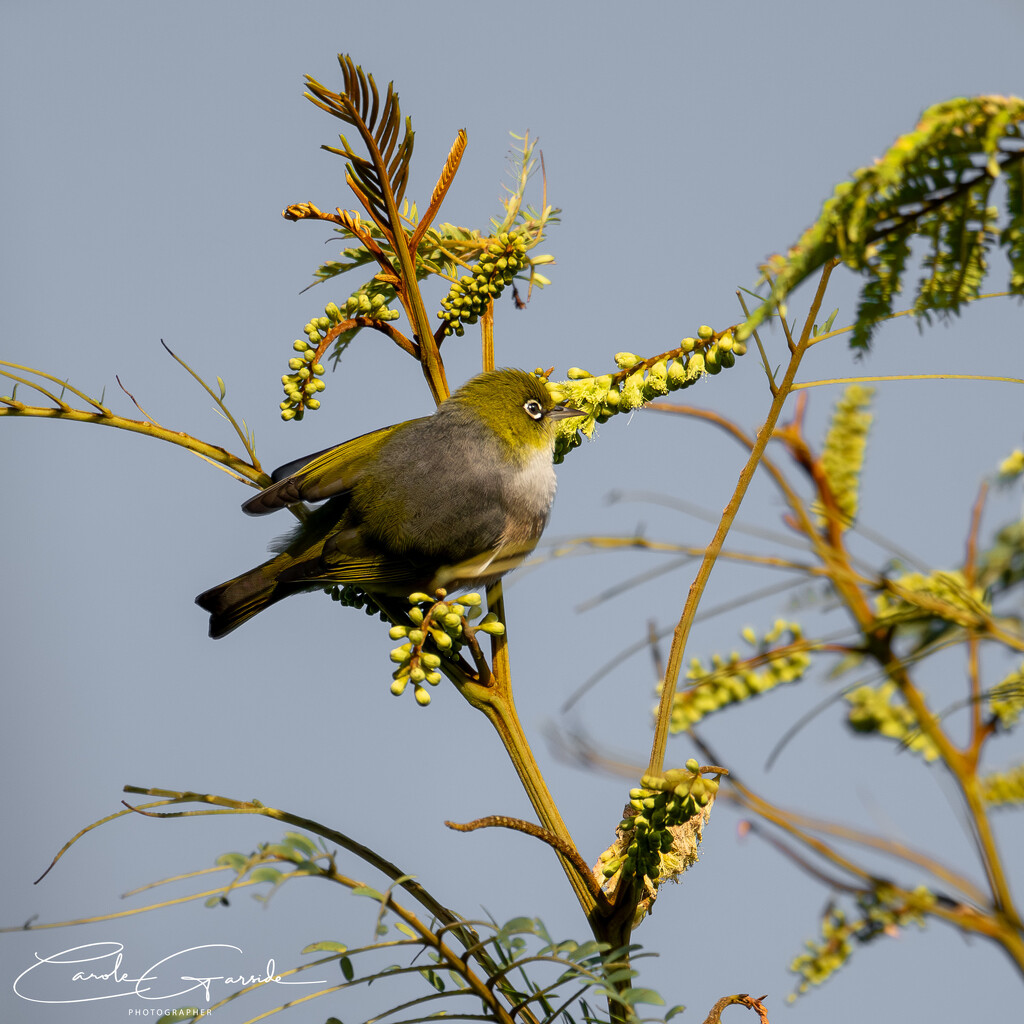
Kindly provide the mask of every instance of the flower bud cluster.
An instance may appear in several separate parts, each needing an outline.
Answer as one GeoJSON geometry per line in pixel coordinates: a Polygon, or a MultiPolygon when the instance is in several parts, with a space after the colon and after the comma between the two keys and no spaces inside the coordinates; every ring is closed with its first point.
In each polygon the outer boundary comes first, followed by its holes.
{"type": "Polygon", "coordinates": [[[1015,449],[1008,457],[1001,462],[998,471],[1000,481],[1005,482],[1011,481],[1024,474],[1024,450],[1019,449],[1015,449]]]}
{"type": "Polygon", "coordinates": [[[683,829],[700,814],[699,826],[706,821],[719,787],[719,779],[702,776],[697,760],[691,758],[684,769],[671,769],[662,776],[644,775],[640,786],[630,790],[630,802],[618,827],[619,841],[603,853],[596,869],[607,883],[622,873],[638,882],[641,890],[677,876],[696,860],[696,845],[700,838],[700,830],[683,829]]]}
{"type": "Polygon", "coordinates": [[[343,309],[332,302],[325,307],[325,315],[311,320],[304,326],[305,340],[299,339],[292,344],[296,355],[289,360],[289,373],[281,377],[286,399],[280,403],[281,415],[285,421],[302,419],[306,410],[315,411],[321,406],[317,395],[327,387],[322,379],[324,367],[319,360],[326,348],[328,341],[340,338],[344,332],[339,331],[338,324],[358,316],[381,320],[392,320],[400,316],[399,311],[387,308],[386,304],[393,291],[379,282],[370,281],[346,300],[343,309]]]}
{"type": "Polygon", "coordinates": [[[431,702],[430,693],[423,684],[436,685],[441,681],[441,658],[455,659],[474,631],[481,631],[493,635],[504,634],[505,627],[492,612],[482,617],[481,596],[477,593],[469,593],[454,601],[446,601],[446,591],[438,589],[435,600],[422,592],[409,595],[410,609],[408,613],[409,625],[393,625],[390,631],[390,639],[406,641],[390,652],[391,660],[399,665],[393,674],[392,693],[399,697],[412,682],[417,703],[424,707],[431,702]],[[472,624],[479,617],[479,622],[472,624]]]}
{"type": "MultiPolygon", "coordinates": [[[[828,485],[839,511],[844,529],[850,525],[856,517],[858,509],[860,475],[862,470],[868,436],[873,417],[869,410],[875,389],[854,385],[847,388],[835,407],[822,452],[822,465],[828,485]]],[[[816,501],[813,506],[820,527],[829,524],[822,503],[816,501]]]]}
{"type": "Polygon", "coordinates": [[[989,708],[998,721],[1001,728],[1010,730],[1024,711],[1024,662],[1018,669],[1007,676],[988,693],[989,708]]]}
{"type": "Polygon", "coordinates": [[[1024,804],[1024,764],[1015,767],[1006,772],[987,774],[980,779],[982,796],[986,803],[991,805],[1024,804]]]}
{"type": "Polygon", "coordinates": [[[281,377],[285,393],[285,399],[280,403],[281,415],[285,421],[294,419],[301,420],[306,409],[314,411],[319,408],[320,402],[316,396],[327,387],[321,378],[325,371],[323,365],[317,361],[317,347],[304,340],[299,339],[292,344],[296,355],[289,360],[289,368],[291,372],[281,377]]]}
{"type": "Polygon", "coordinates": [[[353,585],[335,586],[324,588],[324,593],[330,595],[333,600],[339,602],[342,606],[363,609],[368,616],[377,616],[384,622],[390,621],[387,616],[366,594],[361,588],[353,585]]]}
{"type": "Polygon", "coordinates": [[[800,680],[810,667],[811,658],[799,624],[779,619],[759,641],[752,627],[742,631],[743,640],[757,651],[753,656],[744,659],[734,650],[726,660],[717,654],[713,655],[710,667],[705,667],[698,658],[693,658],[686,678],[693,682],[675,696],[669,729],[674,732],[686,729],[711,713],[767,691],[782,683],[790,683],[800,680]]]}
{"type": "Polygon", "coordinates": [[[502,232],[489,243],[469,275],[462,275],[451,287],[446,297],[442,300],[438,318],[444,321],[444,334],[462,336],[465,324],[474,324],[492,299],[496,300],[505,288],[527,264],[526,249],[526,236],[520,232],[502,232]]]}
{"type": "Polygon", "coordinates": [[[880,735],[896,740],[908,749],[919,754],[927,761],[935,761],[939,756],[939,751],[933,742],[920,728],[919,721],[911,708],[900,697],[897,701],[897,688],[895,682],[889,681],[876,686],[864,685],[846,694],[845,699],[850,705],[846,722],[854,732],[880,735]]]}
{"type": "Polygon", "coordinates": [[[927,576],[919,573],[909,573],[890,581],[890,590],[881,593],[876,599],[877,620],[880,624],[893,625],[900,623],[921,625],[937,619],[970,627],[978,624],[979,619],[987,618],[992,608],[981,586],[969,587],[962,572],[938,570],[927,576]]]}
{"type": "Polygon", "coordinates": [[[897,893],[880,884],[875,891],[858,895],[856,903],[861,914],[851,921],[841,907],[830,905],[822,919],[821,942],[807,941],[805,945],[809,952],[796,957],[790,964],[790,970],[801,977],[791,1001],[814,985],[820,985],[848,961],[852,954],[854,941],[862,944],[884,936],[890,936],[911,923],[923,925],[925,916],[936,902],[934,894],[923,885],[910,893],[897,893]]]}
{"type": "Polygon", "coordinates": [[[632,352],[622,351],[614,356],[618,372],[596,376],[579,367],[569,368],[567,381],[547,384],[557,402],[565,401],[586,413],[586,417],[563,420],[558,427],[554,462],[560,462],[568,451],[580,444],[583,436],[591,437],[597,424],[606,422],[613,415],[638,409],[648,402],[679,389],[689,387],[709,374],[714,375],[734,365],[736,358],[747,352],[746,340],[739,340],[739,331],[731,328],[717,334],[706,324],[698,329],[697,336],[684,338],[676,349],[649,359],[642,359],[632,352]]]}

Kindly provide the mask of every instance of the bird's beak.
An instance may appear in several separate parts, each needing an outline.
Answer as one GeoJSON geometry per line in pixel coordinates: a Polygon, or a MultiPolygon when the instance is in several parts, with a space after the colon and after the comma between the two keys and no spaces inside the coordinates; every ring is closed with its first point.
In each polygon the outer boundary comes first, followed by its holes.
{"type": "Polygon", "coordinates": [[[549,419],[555,420],[559,420],[567,418],[577,417],[587,415],[584,411],[568,406],[555,407],[547,413],[549,419]]]}

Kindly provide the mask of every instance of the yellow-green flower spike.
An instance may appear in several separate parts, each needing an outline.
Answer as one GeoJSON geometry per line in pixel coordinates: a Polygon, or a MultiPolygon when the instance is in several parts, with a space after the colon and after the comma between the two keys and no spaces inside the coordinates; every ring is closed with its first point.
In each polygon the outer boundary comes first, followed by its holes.
{"type": "Polygon", "coordinates": [[[743,660],[736,652],[726,659],[714,654],[711,667],[705,667],[698,657],[691,660],[687,678],[694,684],[677,694],[673,704],[670,729],[674,732],[687,728],[717,710],[767,691],[782,683],[794,682],[803,677],[811,663],[809,647],[803,640],[800,627],[797,623],[778,620],[770,631],[758,642],[755,633],[748,628],[743,631],[744,640],[755,649],[753,656],[743,660]]]}
{"type": "Polygon", "coordinates": [[[985,775],[980,779],[982,796],[986,803],[995,806],[1008,806],[1024,804],[1024,764],[1009,769],[1009,771],[985,775]]]}
{"type": "Polygon", "coordinates": [[[715,375],[735,365],[736,358],[746,352],[746,345],[737,340],[737,330],[729,327],[718,335],[706,324],[698,330],[698,338],[684,337],[675,350],[645,359],[630,351],[616,352],[613,358],[618,369],[616,373],[597,376],[579,367],[571,368],[565,381],[545,381],[555,403],[563,402],[584,412],[584,417],[563,421],[557,428],[554,462],[560,462],[568,451],[580,443],[582,437],[591,437],[596,426],[619,412],[630,412],[669,392],[690,386],[708,374],[715,375]]]}
{"type": "MultiPolygon", "coordinates": [[[[467,639],[470,620],[480,616],[482,599],[479,593],[469,593],[454,601],[447,598],[445,590],[437,590],[435,600],[421,592],[409,595],[410,607],[407,614],[412,626],[400,625],[392,626],[388,635],[393,639],[404,639],[408,642],[390,652],[391,660],[400,664],[392,679],[410,679],[419,689],[415,690],[417,702],[424,706],[429,703],[425,690],[421,696],[422,684],[435,685],[441,682],[442,674],[439,670],[445,660],[457,659],[467,639]]],[[[503,625],[492,612],[485,618],[481,627],[485,632],[496,634],[503,632],[503,625]]],[[[404,692],[406,688],[403,684],[400,691],[393,688],[393,692],[404,692]]]]}
{"type": "MultiPolygon", "coordinates": [[[[847,388],[836,405],[826,437],[821,459],[827,483],[840,515],[840,529],[847,529],[857,516],[859,484],[872,417],[870,406],[875,389],[854,385],[847,388]]],[[[826,526],[829,522],[823,503],[817,500],[812,506],[817,515],[819,526],[826,526]]]]}
{"type": "Polygon", "coordinates": [[[442,300],[438,318],[444,321],[444,334],[462,336],[465,324],[474,324],[490,302],[497,299],[505,288],[528,265],[526,236],[520,232],[502,232],[485,246],[471,274],[462,276],[452,284],[447,296],[442,300]]]}
{"type": "Polygon", "coordinates": [[[1001,462],[998,468],[998,474],[1002,481],[1010,481],[1024,474],[1024,450],[1019,449],[1015,449],[1008,457],[1001,462]]]}

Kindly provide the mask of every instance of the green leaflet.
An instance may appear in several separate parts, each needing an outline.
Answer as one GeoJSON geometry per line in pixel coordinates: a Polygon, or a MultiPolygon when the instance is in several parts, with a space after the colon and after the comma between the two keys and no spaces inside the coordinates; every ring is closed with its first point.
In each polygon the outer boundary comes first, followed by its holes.
{"type": "Polygon", "coordinates": [[[901,291],[912,238],[921,240],[923,270],[913,305],[916,316],[957,314],[963,304],[977,298],[988,267],[987,253],[995,243],[1004,248],[1011,263],[1010,292],[1024,295],[1024,100],[1016,97],[981,96],[955,99],[927,109],[914,131],[901,136],[877,162],[856,172],[850,181],[839,183],[817,219],[785,256],[775,256],[761,268],[772,291],[746,322],[749,330],[759,326],[800,283],[834,257],[865,277],[850,346],[863,350],[868,349],[875,325],[893,312],[893,298],[901,291]],[[988,203],[996,181],[1005,180],[1008,225],[999,233],[995,227],[998,210],[988,203]]]}

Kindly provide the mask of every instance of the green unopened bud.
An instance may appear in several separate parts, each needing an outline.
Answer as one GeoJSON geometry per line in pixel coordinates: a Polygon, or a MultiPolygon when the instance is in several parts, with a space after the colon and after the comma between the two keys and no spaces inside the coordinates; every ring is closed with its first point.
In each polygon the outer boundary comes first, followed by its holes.
{"type": "Polygon", "coordinates": [[[389,631],[389,637],[393,640],[397,640],[406,638],[409,632],[407,627],[400,625],[393,625],[389,631]]]}
{"type": "Polygon", "coordinates": [[[314,398],[310,398],[305,402],[306,408],[312,411],[315,411],[319,409],[321,404],[319,400],[314,398]]]}
{"type": "Polygon", "coordinates": [[[441,660],[439,656],[431,653],[424,653],[421,657],[421,661],[427,668],[434,669],[438,668],[441,664],[441,660]]]}
{"type": "Polygon", "coordinates": [[[673,359],[669,361],[667,369],[667,377],[671,386],[679,388],[686,379],[686,372],[684,364],[678,359],[673,359]]]}
{"type": "Polygon", "coordinates": [[[296,417],[297,413],[294,408],[287,408],[282,411],[281,416],[283,420],[288,421],[296,417]]]}
{"type": "Polygon", "coordinates": [[[422,592],[414,592],[407,597],[410,604],[430,603],[432,599],[430,596],[422,592]]]}
{"type": "Polygon", "coordinates": [[[699,770],[699,762],[694,758],[690,758],[685,763],[685,768],[692,773],[697,773],[699,770]]]}
{"type": "Polygon", "coordinates": [[[343,318],[340,309],[335,303],[331,302],[325,306],[325,314],[330,320],[336,322],[343,318]]]}
{"type": "Polygon", "coordinates": [[[460,600],[464,604],[472,606],[479,606],[481,603],[481,595],[475,592],[471,592],[462,596],[460,600]]]}
{"type": "Polygon", "coordinates": [[[412,645],[407,643],[392,650],[389,655],[391,661],[398,663],[403,663],[409,659],[412,647],[412,645]]]}
{"type": "Polygon", "coordinates": [[[713,337],[714,333],[713,329],[707,325],[703,325],[699,327],[697,334],[699,338],[706,341],[713,337]]]}
{"type": "Polygon", "coordinates": [[[586,379],[592,376],[592,374],[585,370],[578,367],[570,367],[566,374],[570,380],[577,380],[586,379]]]}
{"type": "Polygon", "coordinates": [[[305,352],[309,346],[307,341],[299,339],[293,343],[293,349],[298,352],[305,352]]]}
{"type": "Polygon", "coordinates": [[[619,352],[614,357],[614,361],[620,368],[625,369],[632,367],[639,361],[636,355],[630,352],[619,352]]]}
{"type": "MultiPolygon", "coordinates": [[[[424,641],[426,635],[424,631],[420,629],[413,629],[408,631],[407,636],[411,643],[417,646],[421,645],[424,641]]],[[[422,622],[422,612],[420,620],[422,622]]]]}
{"type": "Polygon", "coordinates": [[[436,671],[431,671],[426,674],[425,679],[426,682],[431,685],[437,685],[441,682],[442,674],[436,671]]]}
{"type": "Polygon", "coordinates": [[[451,637],[446,633],[439,629],[431,629],[430,634],[437,648],[445,651],[450,649],[453,642],[451,637]]]}
{"type": "Polygon", "coordinates": [[[414,691],[414,696],[417,703],[421,706],[428,706],[431,700],[431,695],[424,687],[416,687],[414,691]]]}
{"type": "Polygon", "coordinates": [[[294,371],[299,369],[304,365],[304,361],[298,357],[290,358],[288,364],[290,369],[294,371]]]}
{"type": "Polygon", "coordinates": [[[401,696],[405,689],[409,681],[409,677],[405,676],[393,681],[390,688],[392,694],[396,696],[401,696]]]}

